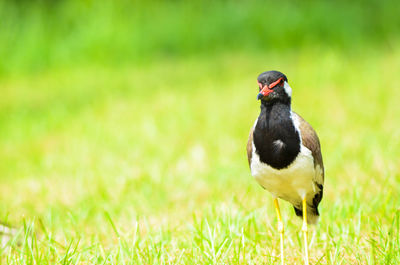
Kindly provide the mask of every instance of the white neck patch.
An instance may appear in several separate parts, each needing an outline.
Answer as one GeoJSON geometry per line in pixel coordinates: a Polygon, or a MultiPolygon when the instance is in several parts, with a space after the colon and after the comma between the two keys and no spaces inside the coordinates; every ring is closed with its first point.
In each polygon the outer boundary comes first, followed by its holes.
{"type": "Polygon", "coordinates": [[[284,89],[286,93],[290,98],[292,94],[292,89],[286,81],[284,81],[284,89]]]}

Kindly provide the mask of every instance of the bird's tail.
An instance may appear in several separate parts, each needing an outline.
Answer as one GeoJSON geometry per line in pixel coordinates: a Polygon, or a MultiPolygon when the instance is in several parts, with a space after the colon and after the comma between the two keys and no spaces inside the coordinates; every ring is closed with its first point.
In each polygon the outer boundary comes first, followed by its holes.
{"type": "MultiPolygon", "coordinates": [[[[317,207],[313,207],[309,205],[307,205],[307,223],[310,224],[317,224],[317,223],[319,219],[319,214],[318,209],[317,207]]],[[[301,218],[303,217],[303,213],[302,209],[301,209],[294,207],[295,212],[297,216],[301,218]]]]}

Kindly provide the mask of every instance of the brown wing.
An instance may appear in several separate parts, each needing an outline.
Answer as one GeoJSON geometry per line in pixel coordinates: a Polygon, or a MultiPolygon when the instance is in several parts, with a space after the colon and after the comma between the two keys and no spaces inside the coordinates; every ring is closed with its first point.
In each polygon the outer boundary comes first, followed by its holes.
{"type": "Polygon", "coordinates": [[[321,151],[320,142],[318,137],[316,133],[309,123],[304,120],[301,116],[296,113],[293,114],[297,116],[299,123],[299,128],[301,132],[302,144],[310,150],[314,159],[314,166],[317,170],[318,169],[318,165],[321,172],[316,177],[316,182],[321,185],[323,185],[324,179],[324,169],[322,156],[321,151]]]}
{"type": "Polygon", "coordinates": [[[254,130],[254,126],[253,126],[250,131],[249,138],[248,136],[247,149],[247,155],[249,166],[251,165],[252,151],[253,134],[254,130]]]}

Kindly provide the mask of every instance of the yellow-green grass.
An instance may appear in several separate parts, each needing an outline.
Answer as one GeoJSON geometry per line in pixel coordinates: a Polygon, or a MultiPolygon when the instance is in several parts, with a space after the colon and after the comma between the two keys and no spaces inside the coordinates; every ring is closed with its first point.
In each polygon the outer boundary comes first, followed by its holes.
{"type": "MultiPolygon", "coordinates": [[[[312,264],[398,264],[400,260],[399,220],[400,184],[400,91],[399,86],[400,50],[382,52],[366,51],[364,55],[341,54],[335,51],[310,50],[299,53],[271,54],[227,54],[214,57],[195,57],[155,62],[140,66],[121,66],[117,68],[95,65],[55,69],[36,74],[5,77],[0,81],[0,219],[18,229],[17,235],[1,252],[1,264],[205,264],[279,264],[279,235],[276,231],[276,219],[270,195],[257,184],[250,175],[245,150],[249,130],[258,114],[256,77],[261,71],[275,69],[286,73],[293,90],[293,108],[311,123],[320,136],[326,171],[324,197],[320,206],[320,224],[310,232],[310,255],[312,264]]],[[[281,202],[286,237],[285,246],[288,264],[302,264],[301,223],[288,203],[281,202]]]]}

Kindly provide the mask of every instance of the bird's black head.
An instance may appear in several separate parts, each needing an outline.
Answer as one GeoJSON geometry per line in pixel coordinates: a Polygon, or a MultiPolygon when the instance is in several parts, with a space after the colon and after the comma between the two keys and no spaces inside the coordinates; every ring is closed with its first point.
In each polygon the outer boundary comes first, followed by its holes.
{"type": "Polygon", "coordinates": [[[260,74],[257,79],[259,87],[259,93],[256,99],[260,99],[266,103],[271,103],[279,101],[283,103],[290,104],[291,100],[291,89],[288,83],[287,77],[282,73],[278,71],[267,71],[260,74]]]}

